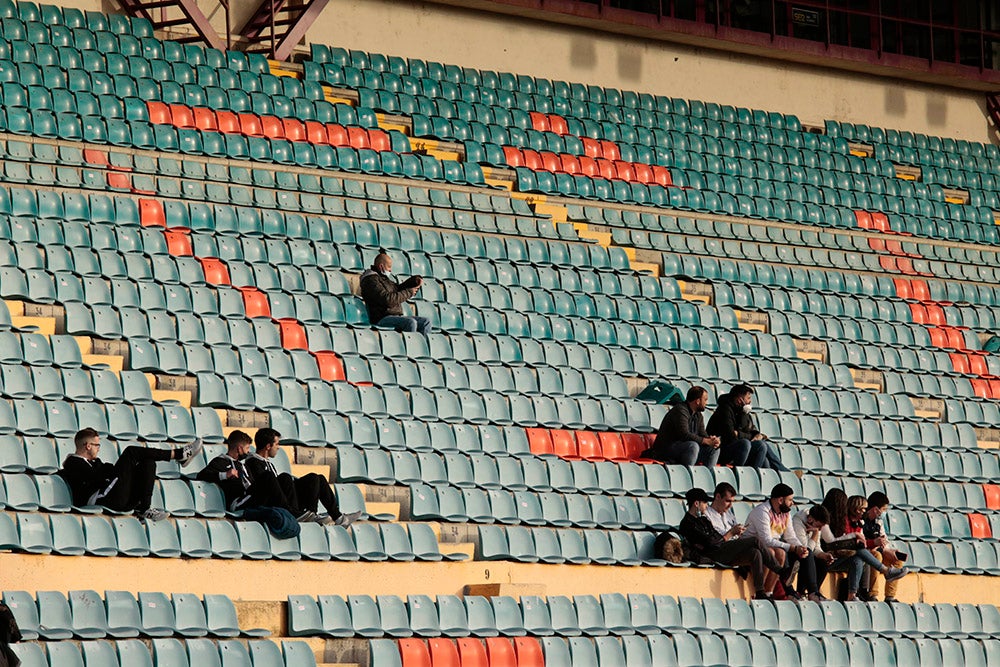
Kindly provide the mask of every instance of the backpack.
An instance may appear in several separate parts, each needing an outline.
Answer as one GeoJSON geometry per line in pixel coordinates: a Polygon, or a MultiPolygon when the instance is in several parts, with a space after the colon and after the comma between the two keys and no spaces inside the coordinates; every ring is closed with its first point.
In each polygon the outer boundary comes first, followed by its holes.
{"type": "Polygon", "coordinates": [[[247,509],[242,513],[245,520],[257,521],[265,525],[274,537],[280,539],[286,539],[299,536],[301,529],[294,516],[287,510],[277,507],[259,507],[247,509]]]}

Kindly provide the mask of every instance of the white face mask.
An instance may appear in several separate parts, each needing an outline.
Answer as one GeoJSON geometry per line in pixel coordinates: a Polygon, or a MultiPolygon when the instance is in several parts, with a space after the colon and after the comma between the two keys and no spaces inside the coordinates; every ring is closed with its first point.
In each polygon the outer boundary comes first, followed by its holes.
{"type": "Polygon", "coordinates": [[[752,405],[751,404],[747,404],[742,407],[743,413],[747,414],[751,413],[752,409],[752,405]]]}

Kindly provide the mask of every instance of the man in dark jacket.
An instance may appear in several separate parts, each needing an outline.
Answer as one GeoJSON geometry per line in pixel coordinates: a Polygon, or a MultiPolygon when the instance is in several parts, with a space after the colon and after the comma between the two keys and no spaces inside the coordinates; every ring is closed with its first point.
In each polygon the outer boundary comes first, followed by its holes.
{"type": "Polygon", "coordinates": [[[757,428],[751,415],[753,390],[749,385],[742,384],[732,387],[729,393],[720,397],[717,408],[707,425],[707,432],[720,438],[721,442],[720,465],[747,466],[758,468],[769,468],[779,471],[789,471],[782,462],[776,449],[757,428]]]}
{"type": "Polygon", "coordinates": [[[362,274],[360,282],[361,296],[366,305],[370,322],[375,326],[389,327],[405,332],[417,332],[426,335],[432,330],[428,318],[405,316],[402,309],[402,304],[414,296],[423,282],[421,276],[412,276],[400,284],[392,274],[392,258],[383,250],[376,257],[372,267],[362,274]]]}
{"type": "Polygon", "coordinates": [[[701,488],[693,488],[686,493],[688,509],[679,526],[679,531],[689,545],[692,555],[700,559],[706,559],[726,566],[749,566],[752,575],[756,599],[768,599],[764,589],[765,568],[775,572],[783,579],[791,574],[791,566],[782,570],[770,550],[764,547],[754,537],[740,537],[741,531],[734,528],[724,535],[719,533],[704,514],[711,500],[707,493],[701,488]]]}
{"type": "Polygon", "coordinates": [[[241,430],[233,430],[226,439],[227,452],[212,459],[196,476],[199,481],[214,483],[219,486],[224,495],[227,509],[234,512],[257,506],[253,499],[251,479],[246,469],[245,461],[252,443],[250,436],[241,430]]]}
{"type": "Polygon", "coordinates": [[[65,480],[70,489],[74,505],[101,505],[115,511],[124,512],[133,511],[139,518],[151,521],[157,521],[167,518],[168,514],[165,510],[151,507],[151,498],[156,476],[156,461],[177,460],[182,466],[188,464],[203,448],[200,440],[177,449],[160,449],[137,446],[129,446],[122,451],[114,464],[103,462],[98,456],[101,444],[99,432],[89,427],[78,431],[74,439],[75,453],[67,456],[58,474],[65,480]]]}
{"type": "Polygon", "coordinates": [[[718,437],[709,435],[704,428],[703,413],[708,403],[708,394],[705,388],[697,386],[689,390],[685,402],[675,405],[664,417],[652,447],[644,452],[643,456],[665,462],[691,466],[697,463],[709,466],[714,466],[718,462],[720,441],[718,437]]]}

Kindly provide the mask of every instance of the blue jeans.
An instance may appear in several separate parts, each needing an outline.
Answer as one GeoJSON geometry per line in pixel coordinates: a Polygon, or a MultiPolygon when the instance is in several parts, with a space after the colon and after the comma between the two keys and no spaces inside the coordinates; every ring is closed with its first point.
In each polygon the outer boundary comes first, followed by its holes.
{"type": "Polygon", "coordinates": [[[422,317],[394,316],[386,316],[377,322],[377,326],[384,327],[390,327],[402,332],[416,332],[426,335],[431,332],[431,325],[429,319],[422,317]]]}
{"type": "Polygon", "coordinates": [[[854,556],[844,557],[836,559],[827,567],[826,572],[847,572],[848,590],[851,593],[856,593],[859,589],[865,565],[873,567],[880,572],[882,568],[882,564],[868,549],[859,549],[854,556]]]}
{"type": "Polygon", "coordinates": [[[715,466],[719,459],[720,449],[698,444],[693,441],[674,441],[667,446],[667,455],[671,462],[682,465],[693,466],[697,463],[708,466],[715,466]]]}
{"type": "Polygon", "coordinates": [[[717,462],[722,465],[747,466],[757,468],[766,467],[767,442],[762,440],[737,439],[720,447],[720,454],[717,462]]]}
{"type": "Polygon", "coordinates": [[[788,467],[784,465],[780,458],[780,456],[775,445],[766,440],[758,440],[766,449],[765,456],[766,462],[759,467],[766,467],[781,472],[787,472],[791,470],[788,467]]]}

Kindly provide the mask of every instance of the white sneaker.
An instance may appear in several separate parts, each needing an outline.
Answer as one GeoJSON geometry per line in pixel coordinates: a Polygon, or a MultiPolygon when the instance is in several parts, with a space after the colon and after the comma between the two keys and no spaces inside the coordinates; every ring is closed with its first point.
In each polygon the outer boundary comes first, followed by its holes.
{"type": "Polygon", "coordinates": [[[152,508],[152,507],[142,512],[136,511],[137,518],[148,521],[157,522],[165,519],[169,517],[169,513],[161,508],[152,508]]]}
{"type": "Polygon", "coordinates": [[[202,450],[204,446],[202,440],[199,438],[190,443],[183,446],[182,450],[183,452],[179,462],[182,467],[188,465],[202,450]]]}
{"type": "Polygon", "coordinates": [[[321,525],[329,525],[334,523],[334,519],[327,514],[322,514],[316,516],[315,522],[321,525]]]}
{"type": "Polygon", "coordinates": [[[318,517],[314,512],[306,510],[301,515],[296,518],[297,521],[301,523],[308,522],[315,522],[318,517]]]}
{"type": "Polygon", "coordinates": [[[362,513],[360,512],[353,512],[351,513],[345,513],[340,515],[334,522],[337,525],[347,528],[361,517],[362,513]]]}

